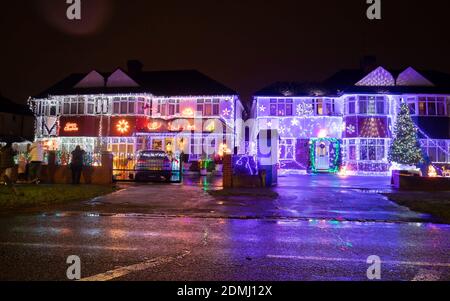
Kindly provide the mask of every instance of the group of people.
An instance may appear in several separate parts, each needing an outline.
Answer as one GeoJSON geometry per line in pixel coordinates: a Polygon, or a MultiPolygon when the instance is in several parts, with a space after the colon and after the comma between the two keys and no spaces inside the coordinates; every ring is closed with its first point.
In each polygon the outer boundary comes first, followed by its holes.
{"type": "MultiPolygon", "coordinates": [[[[14,170],[16,166],[15,158],[18,154],[17,165],[17,183],[39,184],[41,180],[41,171],[44,160],[44,150],[42,144],[38,142],[35,142],[27,145],[26,152],[19,152],[16,146],[15,148],[13,144],[9,142],[0,149],[0,183],[2,182],[7,185],[11,185],[15,182],[13,180],[14,170]]],[[[80,184],[83,166],[85,152],[78,145],[72,153],[72,159],[70,165],[72,173],[72,184],[80,184]]]]}
{"type": "MultiPolygon", "coordinates": [[[[39,184],[40,180],[41,170],[44,159],[44,151],[42,145],[36,142],[35,143],[27,145],[26,153],[20,153],[18,159],[18,166],[17,170],[18,174],[18,182],[27,182],[39,184]]],[[[12,184],[13,180],[13,173],[16,165],[15,161],[15,157],[19,152],[17,148],[10,142],[9,142],[0,149],[0,171],[1,179],[6,184],[12,184]]]]}

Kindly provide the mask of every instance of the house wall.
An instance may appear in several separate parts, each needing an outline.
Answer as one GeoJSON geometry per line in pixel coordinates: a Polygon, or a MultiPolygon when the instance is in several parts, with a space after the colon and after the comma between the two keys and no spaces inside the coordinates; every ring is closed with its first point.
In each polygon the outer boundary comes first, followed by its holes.
{"type": "Polygon", "coordinates": [[[30,139],[34,136],[34,120],[33,116],[29,116],[13,114],[8,113],[0,112],[0,136],[11,136],[22,137],[30,139]]]}
{"type": "MultiPolygon", "coordinates": [[[[393,131],[400,103],[414,96],[417,103],[420,98],[429,95],[409,95],[353,94],[334,99],[334,110],[332,116],[318,116],[316,107],[305,107],[304,103],[313,103],[316,98],[306,97],[255,97],[252,107],[252,115],[257,121],[254,136],[261,130],[270,128],[279,130],[281,140],[279,152],[281,169],[294,170],[307,170],[309,165],[309,148],[305,147],[305,142],[324,134],[328,137],[342,139],[342,164],[346,167],[349,174],[383,175],[389,174],[391,165],[388,161],[388,152],[393,135],[393,131]],[[292,104],[291,116],[273,116],[274,110],[270,111],[270,106],[275,104],[275,99],[283,99],[285,104],[289,98],[292,104]],[[295,159],[284,159],[285,150],[283,144],[283,139],[292,140],[295,144],[295,159]]],[[[431,153],[430,157],[436,160],[435,164],[443,165],[445,159],[450,164],[450,122],[449,113],[448,109],[445,116],[412,116],[419,128],[429,134],[421,144],[426,145],[425,152],[431,153]],[[441,150],[446,153],[441,155],[441,150]]],[[[450,106],[448,97],[443,97],[447,100],[446,107],[450,106]]],[[[328,114],[325,110],[321,114],[328,114]]]]}

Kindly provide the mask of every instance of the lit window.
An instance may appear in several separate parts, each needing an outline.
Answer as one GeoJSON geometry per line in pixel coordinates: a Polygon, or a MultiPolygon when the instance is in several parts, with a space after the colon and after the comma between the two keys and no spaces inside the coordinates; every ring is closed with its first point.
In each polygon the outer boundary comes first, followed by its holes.
{"type": "Polygon", "coordinates": [[[385,140],[383,139],[360,139],[360,160],[365,161],[381,161],[385,159],[385,140]]]}
{"type": "Polygon", "coordinates": [[[271,116],[293,116],[293,100],[291,99],[270,99],[270,108],[269,106],[271,116]]]}
{"type": "Polygon", "coordinates": [[[355,97],[349,97],[347,101],[347,114],[351,115],[356,113],[356,101],[355,97]]]}

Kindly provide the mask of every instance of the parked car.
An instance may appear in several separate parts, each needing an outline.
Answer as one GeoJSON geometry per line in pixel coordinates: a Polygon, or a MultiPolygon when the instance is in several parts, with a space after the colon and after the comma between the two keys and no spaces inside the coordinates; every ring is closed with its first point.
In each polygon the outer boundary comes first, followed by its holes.
{"type": "Polygon", "coordinates": [[[136,166],[135,169],[136,173],[135,180],[139,182],[158,181],[170,182],[172,177],[172,160],[166,152],[162,151],[142,151],[138,153],[136,166]]]}

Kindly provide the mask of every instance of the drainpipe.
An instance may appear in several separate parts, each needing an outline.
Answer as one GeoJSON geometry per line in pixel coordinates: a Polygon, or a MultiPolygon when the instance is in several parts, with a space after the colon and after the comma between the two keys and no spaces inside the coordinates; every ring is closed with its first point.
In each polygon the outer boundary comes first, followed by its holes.
{"type": "Polygon", "coordinates": [[[234,133],[233,137],[234,143],[233,153],[236,155],[237,155],[236,148],[236,125],[237,109],[237,105],[236,107],[237,101],[236,96],[233,97],[234,101],[234,116],[233,129],[234,133]]]}

